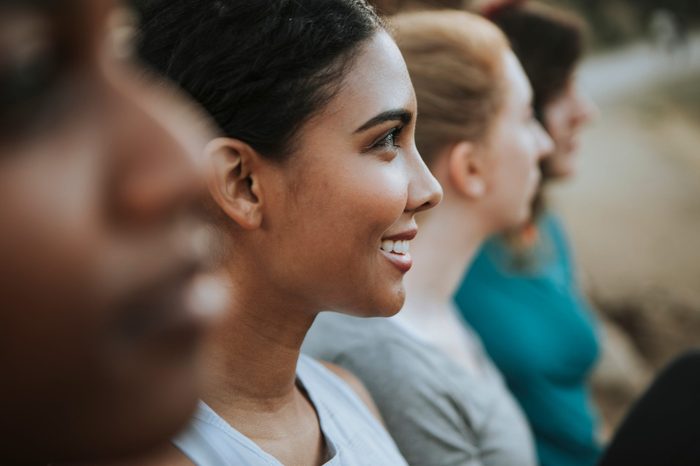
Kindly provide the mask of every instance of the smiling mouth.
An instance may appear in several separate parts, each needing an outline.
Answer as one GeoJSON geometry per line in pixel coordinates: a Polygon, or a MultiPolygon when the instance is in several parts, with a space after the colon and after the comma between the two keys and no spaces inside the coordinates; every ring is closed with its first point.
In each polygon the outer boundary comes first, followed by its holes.
{"type": "Polygon", "coordinates": [[[385,252],[400,255],[406,255],[410,252],[409,240],[400,240],[396,241],[388,240],[383,240],[381,244],[380,249],[385,252]]]}
{"type": "Polygon", "coordinates": [[[399,272],[403,274],[407,272],[412,268],[413,260],[409,252],[409,240],[383,240],[379,248],[385,259],[389,261],[399,272]]]}

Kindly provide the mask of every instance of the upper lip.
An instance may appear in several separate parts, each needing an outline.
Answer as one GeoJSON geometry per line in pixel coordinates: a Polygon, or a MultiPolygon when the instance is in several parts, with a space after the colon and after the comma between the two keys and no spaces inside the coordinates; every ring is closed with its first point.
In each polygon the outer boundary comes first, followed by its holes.
{"type": "Polygon", "coordinates": [[[414,227],[401,233],[390,236],[383,237],[382,240],[397,241],[409,241],[415,238],[417,234],[418,228],[414,227]]]}

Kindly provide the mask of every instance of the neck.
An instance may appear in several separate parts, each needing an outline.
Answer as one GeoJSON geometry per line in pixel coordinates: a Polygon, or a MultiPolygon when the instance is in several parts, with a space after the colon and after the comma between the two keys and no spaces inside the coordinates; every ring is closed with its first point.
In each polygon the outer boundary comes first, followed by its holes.
{"type": "Polygon", "coordinates": [[[439,208],[430,211],[421,219],[419,235],[411,243],[411,253],[414,258],[414,267],[406,277],[407,300],[399,316],[409,319],[428,314],[434,316],[440,309],[449,310],[453,295],[457,290],[476,252],[488,234],[478,216],[463,199],[445,194],[445,199],[439,208]]]}
{"type": "MultiPolygon", "coordinates": [[[[235,418],[236,413],[272,413],[291,402],[298,393],[296,386],[296,367],[304,337],[312,324],[315,315],[300,304],[295,304],[273,292],[265,283],[252,283],[244,277],[232,276],[234,301],[224,321],[220,323],[207,348],[205,359],[209,378],[204,393],[204,400],[216,411],[225,417],[235,418]]],[[[247,267],[237,267],[238,270],[255,270],[247,267]]]]}

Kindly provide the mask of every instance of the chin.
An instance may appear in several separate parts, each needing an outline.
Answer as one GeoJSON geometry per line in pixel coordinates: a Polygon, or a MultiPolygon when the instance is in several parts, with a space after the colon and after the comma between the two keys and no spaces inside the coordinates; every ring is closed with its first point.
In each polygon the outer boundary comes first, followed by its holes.
{"type": "Polygon", "coordinates": [[[575,165],[571,164],[572,165],[565,165],[553,167],[549,174],[549,177],[554,180],[564,181],[575,176],[577,172],[575,165]]]}
{"type": "Polygon", "coordinates": [[[563,180],[575,176],[577,169],[577,161],[576,154],[572,151],[567,153],[555,155],[550,159],[546,159],[546,163],[544,165],[544,174],[549,178],[555,180],[563,180]]]}
{"type": "Polygon", "coordinates": [[[391,292],[385,291],[381,296],[377,296],[369,303],[348,313],[353,316],[366,318],[377,317],[390,317],[396,315],[402,308],[405,301],[406,292],[402,283],[391,292]]]}

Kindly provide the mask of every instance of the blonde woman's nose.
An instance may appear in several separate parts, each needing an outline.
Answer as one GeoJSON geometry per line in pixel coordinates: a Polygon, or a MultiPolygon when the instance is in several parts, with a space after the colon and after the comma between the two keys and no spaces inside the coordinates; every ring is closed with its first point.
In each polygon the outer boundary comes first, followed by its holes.
{"type": "Polygon", "coordinates": [[[538,160],[542,160],[544,158],[549,156],[553,153],[555,148],[554,143],[548,132],[544,128],[540,123],[538,123],[535,130],[536,132],[537,150],[537,156],[538,160]]]}

